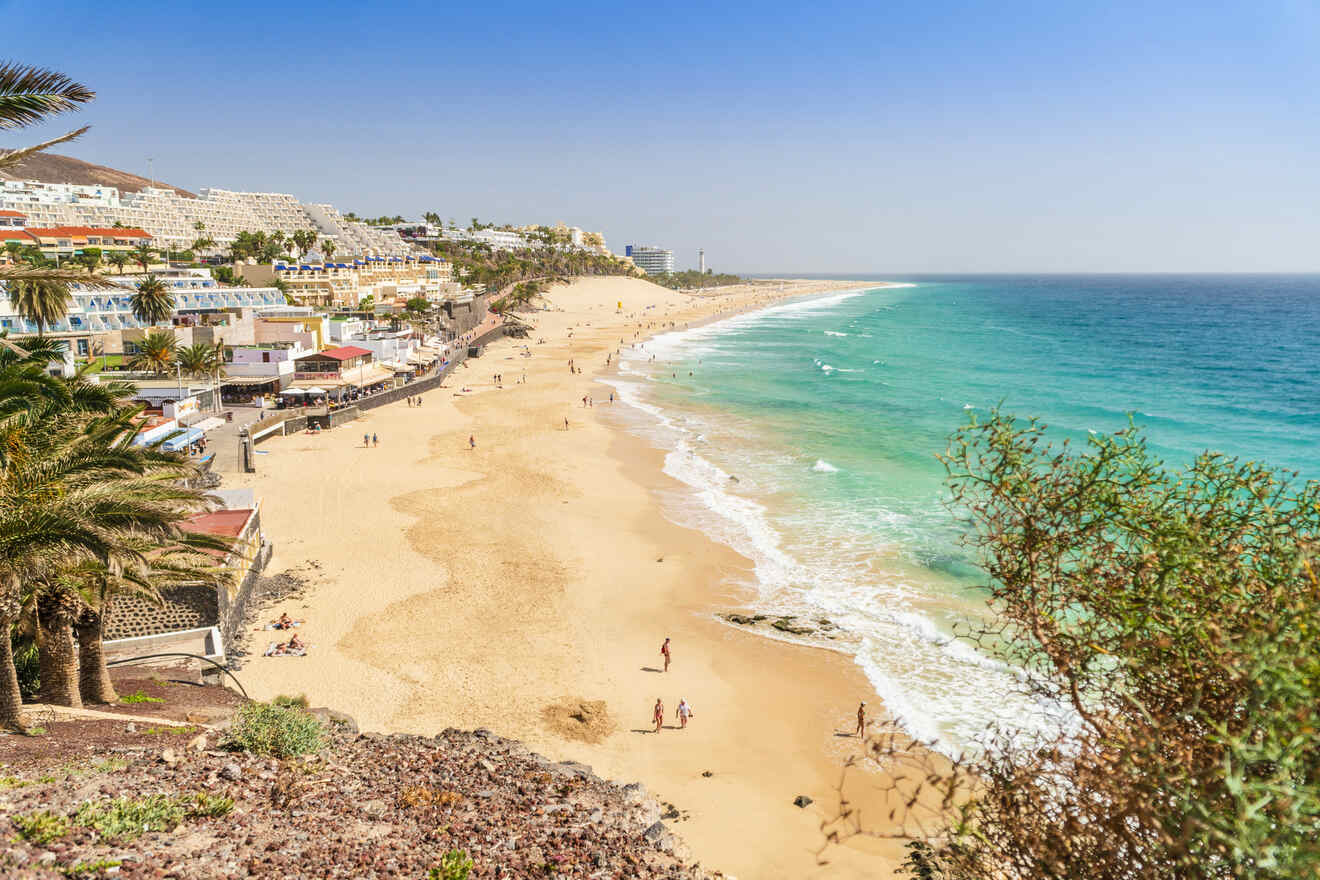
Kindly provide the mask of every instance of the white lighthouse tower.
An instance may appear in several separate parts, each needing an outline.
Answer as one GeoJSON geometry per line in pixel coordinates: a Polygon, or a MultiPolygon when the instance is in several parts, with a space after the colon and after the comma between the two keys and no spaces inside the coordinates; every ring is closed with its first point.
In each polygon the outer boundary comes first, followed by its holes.
{"type": "Polygon", "coordinates": [[[701,274],[705,274],[706,266],[705,267],[704,249],[699,249],[699,271],[701,274]]]}

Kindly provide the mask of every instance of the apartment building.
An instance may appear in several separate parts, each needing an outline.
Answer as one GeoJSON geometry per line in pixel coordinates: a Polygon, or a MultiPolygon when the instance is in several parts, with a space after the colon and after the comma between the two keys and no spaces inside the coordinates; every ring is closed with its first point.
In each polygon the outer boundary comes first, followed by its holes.
{"type": "Polygon", "coordinates": [[[376,304],[419,297],[439,301],[452,281],[452,265],[447,261],[436,257],[407,255],[403,256],[374,256],[343,262],[277,264],[273,267],[275,276],[284,282],[290,295],[304,305],[323,307],[355,307],[370,295],[376,304]]]}
{"type": "MultiPolygon", "coordinates": [[[[128,252],[142,245],[152,245],[153,237],[142,229],[130,228],[64,226],[47,228],[27,226],[23,230],[29,240],[28,244],[38,247],[44,256],[55,259],[73,256],[87,248],[97,248],[104,252],[117,251],[128,252]]],[[[7,240],[18,240],[15,235],[7,240]]]]}
{"type": "Polygon", "coordinates": [[[655,274],[672,273],[674,269],[674,259],[672,250],[649,246],[643,246],[627,245],[625,255],[633,260],[635,265],[648,274],[655,274]]]}
{"type": "Polygon", "coordinates": [[[112,227],[115,223],[147,231],[159,247],[183,250],[202,237],[214,240],[213,250],[224,251],[240,231],[272,233],[308,230],[335,242],[336,253],[343,255],[402,255],[411,250],[394,231],[345,220],[331,205],[302,205],[292,194],[232,191],[205,187],[198,198],[185,197],[166,187],[147,187],[136,193],[120,193],[116,187],[56,184],[33,181],[0,181],[0,210],[24,213],[28,226],[52,227],[67,226],[112,227]]]}

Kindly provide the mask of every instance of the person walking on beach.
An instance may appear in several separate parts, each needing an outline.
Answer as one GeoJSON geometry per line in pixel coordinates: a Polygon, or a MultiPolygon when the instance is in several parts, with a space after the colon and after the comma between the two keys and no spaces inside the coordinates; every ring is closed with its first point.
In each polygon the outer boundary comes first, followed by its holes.
{"type": "Polygon", "coordinates": [[[655,725],[655,732],[659,733],[663,726],[665,711],[663,703],[658,697],[653,712],[653,722],[655,725]]]}
{"type": "Polygon", "coordinates": [[[475,450],[475,440],[474,435],[470,435],[469,440],[470,450],[475,450]]]}
{"type": "Polygon", "coordinates": [[[565,416],[564,422],[565,430],[568,431],[569,429],[569,421],[565,416]]]}
{"type": "Polygon", "coordinates": [[[370,447],[370,440],[369,435],[364,433],[364,447],[370,447]]]}
{"type": "Polygon", "coordinates": [[[666,637],[661,647],[660,652],[664,658],[664,671],[667,672],[669,668],[671,660],[670,645],[671,638],[666,637]]]}
{"type": "Polygon", "coordinates": [[[857,711],[857,726],[855,735],[859,737],[864,735],[866,723],[865,712],[865,702],[861,701],[857,711]]]}
{"type": "Polygon", "coordinates": [[[371,438],[373,447],[378,445],[378,439],[377,434],[373,433],[371,438]]]}
{"type": "Polygon", "coordinates": [[[681,698],[676,710],[676,717],[679,721],[681,729],[685,729],[687,725],[689,718],[694,715],[690,706],[685,699],[681,698]]]}

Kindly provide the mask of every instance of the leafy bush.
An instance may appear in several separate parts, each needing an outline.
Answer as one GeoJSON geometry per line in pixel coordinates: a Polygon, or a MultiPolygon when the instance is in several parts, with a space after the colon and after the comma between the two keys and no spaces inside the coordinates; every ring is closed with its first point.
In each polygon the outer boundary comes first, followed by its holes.
{"type": "Polygon", "coordinates": [[[278,695],[271,701],[273,705],[280,706],[286,708],[293,708],[305,710],[309,708],[309,702],[306,696],[301,694],[295,697],[286,695],[278,695]]]}
{"type": "MultiPolygon", "coordinates": [[[[1315,633],[1320,607],[1320,482],[1297,482],[1295,475],[1206,452],[1180,471],[1169,470],[1151,451],[1137,428],[1090,436],[1080,454],[1051,444],[1043,425],[997,413],[955,434],[944,460],[956,505],[972,522],[970,541],[985,572],[989,619],[966,627],[980,648],[1024,672],[1015,680],[1037,704],[1067,707],[1070,717],[1061,730],[1033,737],[1007,726],[988,735],[978,755],[924,776],[945,828],[909,867],[963,880],[1085,877],[1089,880],[1283,880],[1320,876],[1320,750],[1316,747],[1320,716],[1320,645],[1315,633]]],[[[888,760],[921,759],[894,738],[872,741],[873,752],[888,760]]]]}
{"type": "Polygon", "coordinates": [[[316,752],[322,746],[323,726],[318,720],[299,708],[253,702],[243,705],[223,743],[225,748],[280,758],[316,752]]]}
{"type": "Polygon", "coordinates": [[[44,810],[30,813],[14,815],[11,820],[22,838],[34,844],[43,845],[63,837],[69,831],[69,822],[64,816],[44,810]]]}
{"type": "Polygon", "coordinates": [[[74,823],[94,830],[104,837],[120,841],[132,840],[147,831],[172,831],[184,818],[187,811],[183,804],[167,796],[158,794],[132,799],[121,797],[113,800],[93,801],[84,802],[74,815],[74,823]]]}
{"type": "Polygon", "coordinates": [[[181,799],[181,803],[185,805],[189,817],[206,818],[216,818],[226,815],[232,810],[234,803],[232,798],[212,795],[205,792],[198,792],[190,798],[181,799]]]}
{"type": "Polygon", "coordinates": [[[442,857],[440,865],[431,868],[428,875],[428,880],[467,880],[474,864],[463,849],[455,849],[448,852],[442,857]]]}

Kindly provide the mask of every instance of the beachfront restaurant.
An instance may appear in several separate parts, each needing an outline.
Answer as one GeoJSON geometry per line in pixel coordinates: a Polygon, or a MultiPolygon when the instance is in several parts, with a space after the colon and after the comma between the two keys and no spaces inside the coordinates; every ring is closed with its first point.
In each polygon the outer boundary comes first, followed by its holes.
{"type": "Polygon", "coordinates": [[[348,345],[303,356],[294,361],[294,380],[286,391],[296,394],[301,390],[303,403],[329,402],[335,404],[344,404],[376,392],[394,387],[394,372],[375,361],[372,351],[356,346],[348,345]]]}

